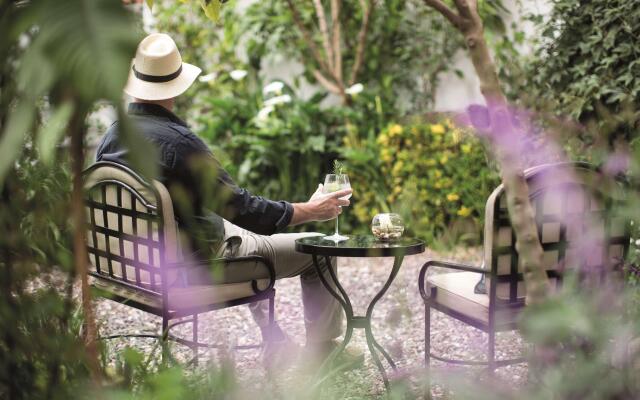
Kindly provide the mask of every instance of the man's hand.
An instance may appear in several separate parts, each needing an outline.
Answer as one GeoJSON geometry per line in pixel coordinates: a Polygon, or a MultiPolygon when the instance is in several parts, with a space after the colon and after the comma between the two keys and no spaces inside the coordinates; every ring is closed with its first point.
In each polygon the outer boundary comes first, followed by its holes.
{"type": "Polygon", "coordinates": [[[318,188],[316,190],[312,195],[309,200],[310,201],[312,201],[323,195],[323,184],[319,183],[318,188]]]}
{"type": "Polygon", "coordinates": [[[290,225],[295,225],[311,221],[326,221],[337,217],[342,211],[341,207],[350,205],[350,200],[341,198],[352,194],[352,189],[346,189],[330,193],[322,193],[322,184],[318,188],[307,203],[297,203],[293,204],[294,208],[293,216],[290,225]]]}

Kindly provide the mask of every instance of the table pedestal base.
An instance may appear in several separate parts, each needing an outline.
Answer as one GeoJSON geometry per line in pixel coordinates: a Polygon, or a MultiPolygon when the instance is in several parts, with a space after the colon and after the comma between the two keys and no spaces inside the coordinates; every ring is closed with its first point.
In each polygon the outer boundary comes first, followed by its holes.
{"type": "Polygon", "coordinates": [[[373,311],[376,304],[384,295],[395,278],[402,264],[403,256],[395,256],[394,263],[392,269],[388,278],[384,285],[370,303],[365,316],[358,316],[354,315],[352,305],[349,297],[337,278],[336,272],[333,270],[330,257],[325,256],[325,261],[332,283],[339,292],[339,294],[329,282],[324,275],[316,255],[312,255],[314,265],[322,282],[325,287],[337,300],[344,309],[347,325],[344,338],[342,343],[328,358],[325,362],[325,365],[331,365],[337,356],[344,351],[351,339],[354,329],[364,329],[367,345],[371,355],[382,376],[385,387],[388,393],[390,386],[388,377],[385,369],[378,354],[378,351],[384,357],[394,371],[398,368],[388,353],[377,341],[374,336],[372,331],[371,320],[373,311]]]}

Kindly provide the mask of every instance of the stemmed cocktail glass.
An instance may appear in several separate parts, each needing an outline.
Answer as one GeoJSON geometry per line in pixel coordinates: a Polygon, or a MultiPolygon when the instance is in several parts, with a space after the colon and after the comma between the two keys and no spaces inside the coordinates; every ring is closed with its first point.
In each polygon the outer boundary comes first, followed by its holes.
{"type": "MultiPolygon", "coordinates": [[[[325,178],[323,189],[323,193],[330,193],[342,190],[351,188],[348,176],[345,174],[328,174],[325,178]]],[[[335,230],[334,234],[329,236],[325,236],[325,239],[331,240],[337,242],[349,239],[347,236],[341,235],[339,233],[339,214],[335,220],[335,230]]],[[[346,200],[350,198],[352,194],[349,194],[341,198],[342,199],[346,200]]]]}

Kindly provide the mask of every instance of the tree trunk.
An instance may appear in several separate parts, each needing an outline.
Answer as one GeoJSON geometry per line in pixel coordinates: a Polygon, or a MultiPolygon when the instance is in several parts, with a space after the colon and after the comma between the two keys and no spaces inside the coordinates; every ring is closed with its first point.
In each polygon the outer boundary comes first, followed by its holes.
{"type": "Polygon", "coordinates": [[[441,0],[425,0],[426,4],[442,14],[463,34],[474,69],[480,81],[480,89],[486,101],[493,130],[500,129],[491,136],[491,144],[501,171],[502,182],[504,186],[509,214],[516,238],[516,248],[522,262],[525,285],[527,290],[527,304],[533,304],[543,302],[549,290],[549,284],[543,264],[543,250],[539,240],[534,213],[529,200],[529,190],[523,172],[523,167],[520,161],[521,155],[515,147],[509,144],[501,143],[505,135],[516,134],[505,95],[502,91],[497,73],[484,34],[483,24],[477,10],[477,2],[473,0],[454,0],[458,15],[441,0]]]}
{"type": "MultiPolygon", "coordinates": [[[[527,303],[532,304],[544,301],[548,292],[549,283],[542,262],[544,253],[538,235],[534,212],[529,199],[529,189],[524,176],[520,155],[517,150],[509,146],[505,146],[499,142],[500,134],[493,138],[492,146],[499,164],[506,197],[509,214],[516,238],[516,248],[522,263],[525,284],[527,291],[527,303]]],[[[506,98],[503,94],[493,61],[491,57],[487,43],[484,37],[483,26],[480,17],[476,14],[470,29],[463,31],[467,47],[476,73],[480,81],[480,88],[489,110],[492,122],[506,127],[512,132],[504,132],[513,134],[513,128],[506,98]]]]}
{"type": "Polygon", "coordinates": [[[76,109],[69,125],[69,132],[71,143],[73,185],[71,203],[71,214],[74,230],[74,236],[73,241],[75,270],[81,281],[82,306],[84,317],[84,323],[85,341],[89,368],[91,375],[94,380],[100,376],[100,370],[96,345],[96,326],[91,301],[91,295],[88,283],[88,274],[87,270],[88,258],[85,239],[86,228],[82,173],[84,165],[84,150],[83,146],[84,132],[84,122],[86,114],[83,110],[76,109]]]}

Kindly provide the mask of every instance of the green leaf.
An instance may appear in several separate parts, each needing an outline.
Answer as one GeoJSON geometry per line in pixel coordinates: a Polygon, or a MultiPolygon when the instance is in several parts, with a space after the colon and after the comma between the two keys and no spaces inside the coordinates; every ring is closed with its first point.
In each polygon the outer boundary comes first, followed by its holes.
{"type": "Polygon", "coordinates": [[[84,101],[91,102],[102,97],[114,101],[120,101],[129,72],[129,67],[139,40],[138,32],[133,28],[135,24],[134,15],[121,5],[115,4],[110,0],[69,0],[60,2],[40,2],[39,32],[32,45],[35,49],[41,49],[56,72],[56,77],[68,87],[72,88],[84,101]]]}
{"type": "Polygon", "coordinates": [[[7,124],[0,140],[0,186],[1,188],[6,174],[17,157],[22,153],[21,148],[28,131],[32,127],[35,115],[36,107],[33,101],[21,99],[16,108],[10,115],[7,124]]]}
{"type": "Polygon", "coordinates": [[[326,140],[325,136],[312,136],[307,139],[307,142],[310,148],[315,151],[319,152],[323,152],[325,150],[325,146],[326,140]]]}
{"type": "Polygon", "coordinates": [[[218,0],[200,0],[201,7],[204,11],[205,15],[214,22],[218,22],[221,6],[221,2],[218,0]]]}
{"type": "Polygon", "coordinates": [[[143,176],[149,178],[158,176],[157,171],[158,150],[153,146],[149,146],[149,143],[140,133],[124,111],[120,105],[118,108],[118,119],[120,126],[120,133],[124,146],[130,151],[129,158],[132,169],[143,176]]]}
{"type": "Polygon", "coordinates": [[[72,104],[67,102],[57,108],[47,123],[41,127],[37,137],[37,148],[41,159],[46,165],[50,165],[52,161],[56,145],[63,135],[68,123],[74,108],[72,104]]]}
{"type": "Polygon", "coordinates": [[[149,9],[152,9],[154,2],[154,0],[146,0],[147,6],[148,4],[149,9]]]}

